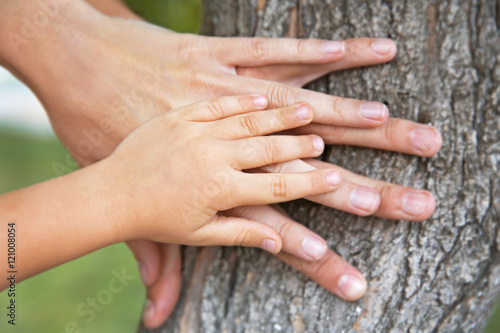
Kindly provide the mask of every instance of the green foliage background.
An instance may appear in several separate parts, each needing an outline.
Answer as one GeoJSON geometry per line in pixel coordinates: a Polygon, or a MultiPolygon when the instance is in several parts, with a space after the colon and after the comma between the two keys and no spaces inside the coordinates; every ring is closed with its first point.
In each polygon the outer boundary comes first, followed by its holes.
{"type": "Polygon", "coordinates": [[[154,24],[160,25],[176,31],[183,32],[195,33],[199,31],[199,27],[201,16],[201,0],[125,0],[126,3],[138,14],[154,24]]]}
{"type": "MultiPolygon", "coordinates": [[[[83,333],[118,332],[135,332],[141,315],[142,302],[146,295],[142,286],[135,261],[124,244],[119,244],[101,250],[56,268],[27,280],[18,285],[16,298],[17,308],[17,322],[15,327],[8,324],[6,314],[7,299],[6,291],[0,293],[1,314],[0,332],[45,333],[65,333],[67,323],[74,321],[83,333]],[[86,304],[88,298],[96,297],[100,290],[107,289],[108,282],[112,277],[112,269],[119,271],[124,270],[135,277],[122,292],[114,296],[111,302],[89,323],[84,322],[87,317],[78,316],[76,309],[82,302],[86,304]]],[[[54,136],[43,136],[21,132],[17,130],[6,128],[0,128],[0,194],[56,177],[51,163],[56,162],[66,165],[67,152],[59,141],[54,136]]],[[[17,225],[18,241],[22,242],[23,229],[17,225]]]]}
{"type": "MultiPolygon", "coordinates": [[[[0,311],[3,318],[0,322],[0,332],[43,332],[60,333],[65,332],[67,323],[73,321],[83,333],[135,332],[141,315],[145,292],[138,273],[135,261],[124,243],[112,246],[56,268],[25,281],[18,285],[18,321],[15,329],[6,323],[5,310],[0,311]],[[76,313],[77,306],[96,296],[100,290],[106,289],[113,269],[119,271],[125,269],[127,273],[134,275],[134,280],[120,293],[114,296],[112,301],[89,323],[76,313]]],[[[51,165],[54,161],[65,164],[67,153],[63,146],[52,136],[43,137],[6,128],[0,128],[0,194],[56,177],[51,165]]],[[[200,0],[124,0],[133,10],[153,23],[178,31],[194,33],[198,31],[201,14],[200,0]]],[[[500,332],[500,309],[497,310],[485,332],[491,333],[500,332]]],[[[5,307],[6,291],[0,294],[1,309],[5,307]]],[[[22,241],[22,228],[18,233],[22,241]]]]}

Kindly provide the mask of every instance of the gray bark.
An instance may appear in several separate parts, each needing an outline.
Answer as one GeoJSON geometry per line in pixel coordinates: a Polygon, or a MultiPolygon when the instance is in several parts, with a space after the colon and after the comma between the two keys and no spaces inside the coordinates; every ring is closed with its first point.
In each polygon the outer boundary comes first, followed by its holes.
{"type": "Polygon", "coordinates": [[[369,283],[368,293],[362,300],[352,303],[343,301],[262,251],[240,248],[187,249],[184,254],[184,289],[175,313],[159,332],[480,332],[487,321],[500,290],[500,236],[498,230],[500,207],[500,111],[498,105],[500,97],[500,0],[403,0],[399,1],[381,0],[215,0],[205,2],[204,33],[219,36],[291,36],[339,39],[369,36],[394,38],[400,50],[396,59],[390,64],[332,74],[312,84],[308,88],[335,95],[359,99],[384,101],[390,108],[392,115],[434,125],[443,132],[443,148],[437,157],[428,159],[368,149],[349,147],[330,147],[322,158],[361,174],[408,186],[428,189],[437,195],[438,206],[435,215],[423,224],[358,217],[304,201],[293,202],[286,207],[291,215],[326,238],[330,246],[365,274],[369,283]]]}

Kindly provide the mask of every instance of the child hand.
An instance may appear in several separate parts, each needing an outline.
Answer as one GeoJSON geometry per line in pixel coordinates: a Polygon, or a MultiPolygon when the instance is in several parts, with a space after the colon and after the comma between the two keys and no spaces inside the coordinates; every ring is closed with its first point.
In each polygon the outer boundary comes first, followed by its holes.
{"type": "Polygon", "coordinates": [[[226,97],[181,108],[152,119],[133,132],[105,162],[112,171],[113,179],[112,184],[118,194],[119,212],[118,221],[124,221],[121,225],[128,233],[128,239],[147,239],[160,242],[193,245],[237,245],[259,247],[272,253],[280,252],[282,243],[279,234],[272,228],[262,223],[241,217],[225,216],[224,211],[238,206],[277,203],[329,192],[337,188],[341,180],[340,174],[332,169],[320,169],[310,172],[286,174],[249,173],[242,171],[296,159],[319,156],[323,151],[324,144],[321,138],[314,135],[300,136],[263,136],[271,133],[306,125],[312,121],[313,113],[308,104],[302,103],[280,109],[263,111],[268,104],[265,96],[247,96],[226,97]]]}

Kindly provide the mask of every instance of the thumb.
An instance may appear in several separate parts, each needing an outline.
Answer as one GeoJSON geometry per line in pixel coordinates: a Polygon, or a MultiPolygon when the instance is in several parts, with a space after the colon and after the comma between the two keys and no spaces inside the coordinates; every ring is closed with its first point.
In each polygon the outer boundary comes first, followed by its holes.
{"type": "Polygon", "coordinates": [[[204,245],[240,246],[260,248],[273,254],[280,253],[282,246],[282,240],[279,234],[272,228],[260,222],[244,218],[234,217],[229,217],[216,215],[209,223],[199,230],[201,239],[204,239],[204,245]]]}

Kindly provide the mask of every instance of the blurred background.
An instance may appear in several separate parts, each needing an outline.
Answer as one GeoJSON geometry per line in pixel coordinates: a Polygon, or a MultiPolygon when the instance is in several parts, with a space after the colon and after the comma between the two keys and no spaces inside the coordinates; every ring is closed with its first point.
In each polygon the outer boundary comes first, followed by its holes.
{"type": "MultiPolygon", "coordinates": [[[[67,322],[75,322],[82,333],[107,333],[112,332],[135,333],[141,316],[145,294],[134,258],[123,243],[99,251],[46,272],[23,282],[18,287],[18,320],[15,329],[6,323],[5,316],[0,322],[0,332],[66,332],[67,322]],[[115,294],[108,304],[96,311],[95,319],[89,323],[85,322],[86,316],[82,316],[77,313],[77,308],[86,309],[89,301],[107,288],[108,283],[113,277],[113,272],[120,272],[124,270],[134,277],[121,293],[115,294]]],[[[42,107],[30,90],[0,66],[0,194],[56,177],[51,165],[55,162],[65,164],[67,152],[54,135],[42,107]]],[[[151,22],[179,32],[198,32],[201,15],[201,0],[124,0],[134,11],[151,22]]],[[[497,310],[485,332],[490,333],[500,332],[500,310],[497,305],[497,310]]],[[[1,305],[7,299],[4,291],[0,296],[1,305]]]]}

